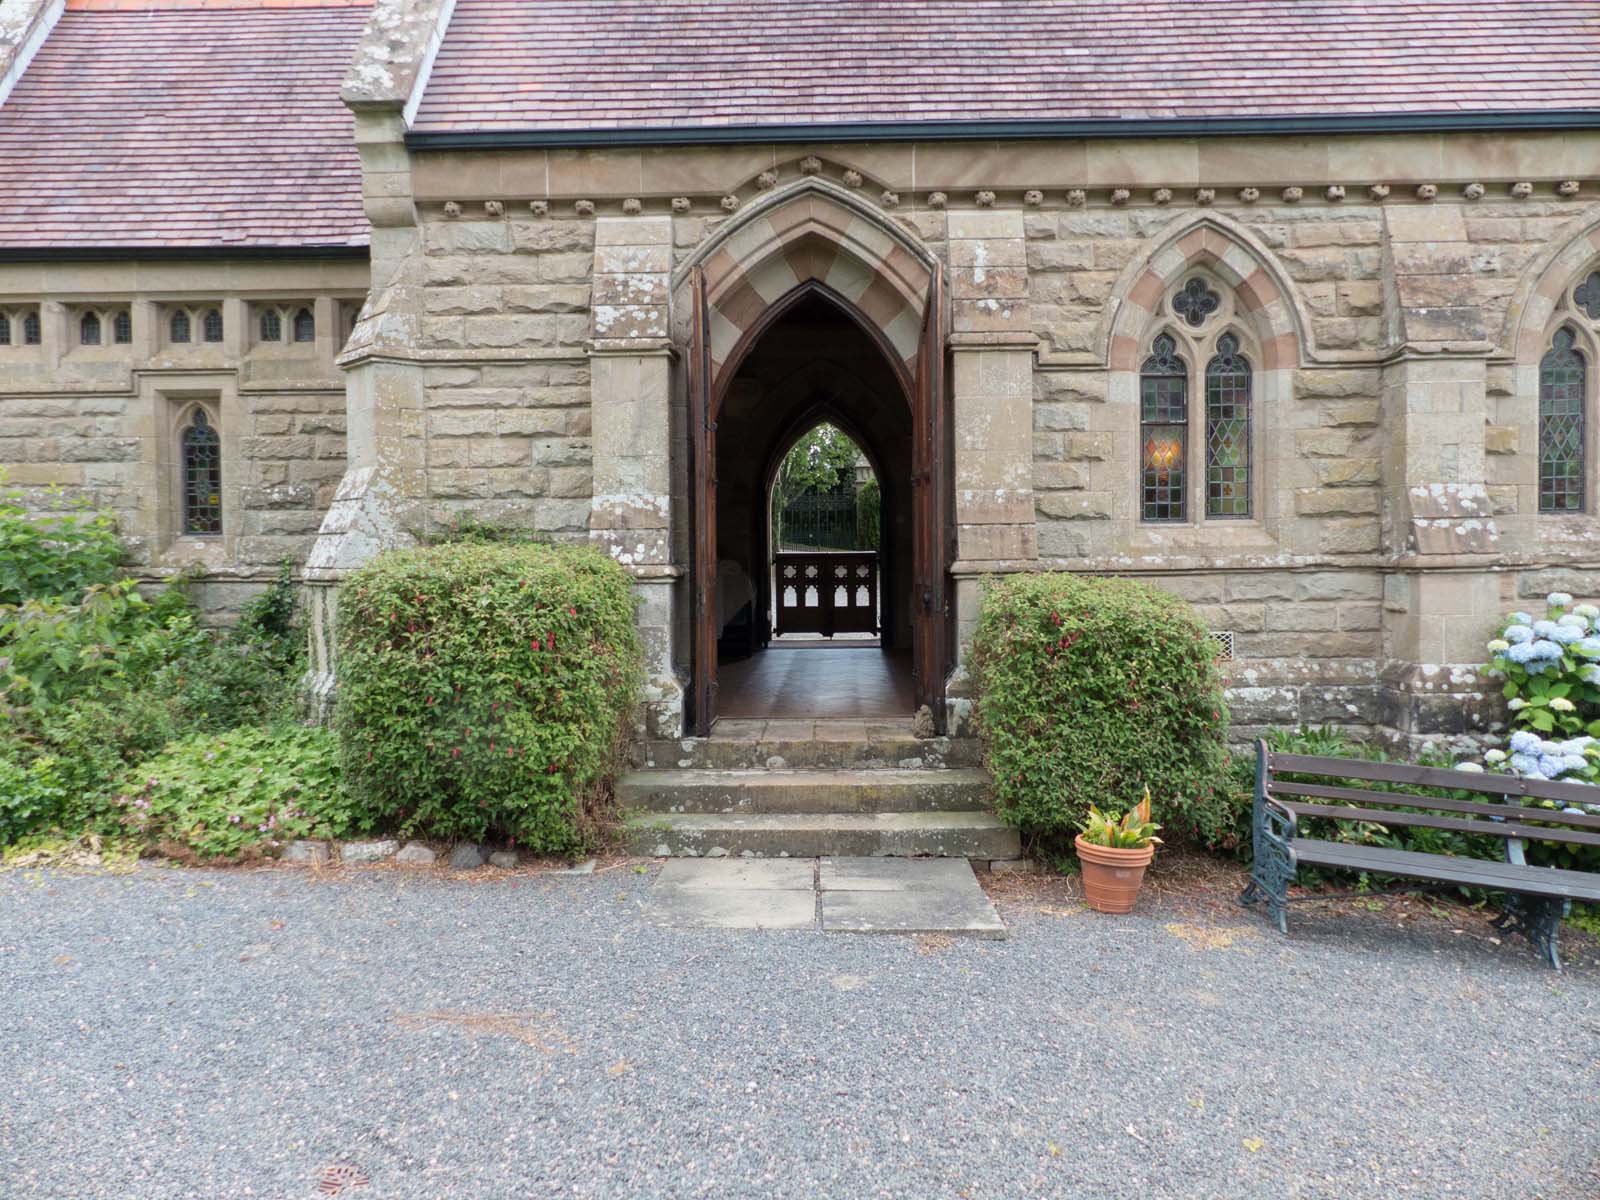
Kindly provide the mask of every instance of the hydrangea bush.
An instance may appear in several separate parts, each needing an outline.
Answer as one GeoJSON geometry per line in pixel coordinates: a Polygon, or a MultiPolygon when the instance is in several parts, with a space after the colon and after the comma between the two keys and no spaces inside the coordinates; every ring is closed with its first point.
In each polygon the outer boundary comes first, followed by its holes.
{"type": "Polygon", "coordinates": [[[1553,593],[1546,598],[1547,612],[1541,619],[1521,611],[1510,614],[1497,636],[1486,645],[1492,658],[1485,668],[1490,677],[1504,680],[1503,693],[1508,702],[1514,727],[1507,750],[1489,750],[1483,761],[1458,764],[1462,770],[1504,773],[1531,779],[1600,783],[1600,606],[1574,603],[1571,594],[1553,593]]]}

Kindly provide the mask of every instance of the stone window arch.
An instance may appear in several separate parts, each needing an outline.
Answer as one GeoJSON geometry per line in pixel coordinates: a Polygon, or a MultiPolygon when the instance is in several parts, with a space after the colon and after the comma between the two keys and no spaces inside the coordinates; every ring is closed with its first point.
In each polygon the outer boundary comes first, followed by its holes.
{"type": "Polygon", "coordinates": [[[181,533],[187,536],[221,535],[222,531],[222,486],[221,439],[212,417],[203,405],[195,404],[181,421],[178,453],[181,533]]]}
{"type": "Polygon", "coordinates": [[[259,341],[266,343],[276,343],[282,341],[282,320],[279,311],[274,307],[264,307],[260,312],[258,324],[259,341]]]}
{"type": "Polygon", "coordinates": [[[298,343],[307,343],[315,341],[315,320],[312,310],[308,307],[302,307],[295,312],[292,324],[292,336],[294,341],[298,343]]]}
{"type": "Polygon", "coordinates": [[[39,312],[35,309],[26,314],[23,320],[23,341],[25,345],[40,345],[42,340],[42,327],[39,312]]]}
{"type": "Polygon", "coordinates": [[[132,327],[131,314],[128,309],[120,309],[114,315],[112,321],[112,339],[114,344],[124,345],[132,343],[132,327]]]}
{"type": "Polygon", "coordinates": [[[10,346],[12,339],[12,324],[10,316],[4,312],[0,312],[0,346],[10,346]]]}
{"type": "MultiPolygon", "coordinates": [[[[1538,512],[1545,514],[1566,514],[1586,512],[1588,498],[1590,377],[1594,373],[1577,328],[1564,323],[1551,335],[1549,347],[1540,359],[1538,381],[1538,512]]],[[[1600,272],[1590,278],[1596,279],[1595,310],[1600,314],[1600,272]]]]}
{"type": "Polygon", "coordinates": [[[223,319],[220,310],[216,308],[210,308],[204,311],[202,319],[202,332],[203,340],[208,343],[219,343],[223,341],[224,334],[223,319]]]}
{"type": "Polygon", "coordinates": [[[192,333],[191,320],[187,311],[180,309],[172,313],[169,322],[169,340],[175,344],[190,344],[192,333]]]}
{"type": "Polygon", "coordinates": [[[102,336],[102,330],[100,317],[96,312],[88,311],[81,316],[79,324],[79,336],[80,344],[87,346],[97,346],[101,344],[102,336]]]}

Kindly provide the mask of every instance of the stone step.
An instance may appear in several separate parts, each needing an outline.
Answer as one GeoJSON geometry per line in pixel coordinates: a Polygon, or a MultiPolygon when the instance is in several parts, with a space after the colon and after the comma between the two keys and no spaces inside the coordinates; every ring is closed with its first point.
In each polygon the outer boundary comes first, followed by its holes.
{"type": "Polygon", "coordinates": [[[735,770],[772,768],[804,770],[858,768],[938,769],[981,766],[982,758],[981,744],[974,738],[941,738],[920,739],[897,732],[863,738],[717,736],[664,741],[648,741],[634,747],[633,766],[651,769],[735,770]]]}
{"type": "Polygon", "coordinates": [[[730,856],[735,857],[957,857],[994,860],[1020,856],[1019,836],[988,811],[827,814],[805,813],[668,814],[648,812],[631,814],[625,830],[629,853],[662,857],[730,856]]]}
{"type": "Polygon", "coordinates": [[[978,768],[932,769],[879,769],[800,770],[700,769],[638,770],[626,774],[617,782],[617,798],[624,809],[669,813],[868,813],[978,810],[992,803],[992,781],[988,773],[978,768]]]}

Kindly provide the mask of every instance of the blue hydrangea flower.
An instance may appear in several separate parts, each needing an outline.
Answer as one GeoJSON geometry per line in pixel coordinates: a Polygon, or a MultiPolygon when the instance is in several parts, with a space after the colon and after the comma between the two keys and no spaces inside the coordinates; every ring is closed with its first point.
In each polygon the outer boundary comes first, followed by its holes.
{"type": "Polygon", "coordinates": [[[1590,664],[1580,670],[1579,676],[1582,681],[1595,686],[1600,686],[1600,664],[1590,664]]]}
{"type": "Polygon", "coordinates": [[[1539,761],[1537,757],[1527,753],[1514,753],[1510,759],[1510,764],[1513,770],[1519,775],[1526,776],[1536,773],[1539,767],[1539,761]]]}
{"type": "Polygon", "coordinates": [[[1557,623],[1553,620],[1545,619],[1534,622],[1532,629],[1535,635],[1540,638],[1548,638],[1552,637],[1554,632],[1557,628],[1557,623]]]}
{"type": "Polygon", "coordinates": [[[1524,641],[1512,645],[1506,653],[1508,657],[1512,662],[1525,665],[1535,660],[1538,654],[1535,648],[1536,643],[1524,641]]]}
{"type": "Polygon", "coordinates": [[[1582,654],[1589,657],[1600,657],[1600,637],[1590,636],[1578,640],[1576,648],[1582,654]]]}
{"type": "Polygon", "coordinates": [[[1562,761],[1567,770],[1584,770],[1588,765],[1588,761],[1584,755],[1580,754],[1562,756],[1562,761]]]}
{"type": "Polygon", "coordinates": [[[1524,754],[1536,753],[1541,741],[1537,734],[1523,729],[1512,733],[1510,739],[1510,745],[1513,752],[1524,754]]]}
{"type": "Polygon", "coordinates": [[[1538,771],[1547,778],[1555,779],[1566,770],[1563,759],[1548,755],[1542,755],[1538,761],[1538,771]]]}
{"type": "Polygon", "coordinates": [[[1550,633],[1550,639],[1562,645],[1572,645],[1584,639],[1584,630],[1565,625],[1559,625],[1550,633]]]}
{"type": "Polygon", "coordinates": [[[1539,639],[1531,643],[1537,658],[1553,661],[1561,659],[1563,655],[1563,649],[1558,641],[1546,639],[1539,639]]]}
{"type": "Polygon", "coordinates": [[[1564,608],[1571,605],[1573,601],[1572,595],[1564,592],[1552,592],[1546,598],[1547,605],[1553,608],[1564,608]]]}
{"type": "Polygon", "coordinates": [[[1516,623],[1507,627],[1503,634],[1504,639],[1513,644],[1525,643],[1531,641],[1535,635],[1529,623],[1516,623]]]}
{"type": "Polygon", "coordinates": [[[1589,623],[1587,618],[1574,612],[1566,614],[1557,619],[1557,625],[1570,626],[1582,630],[1587,630],[1589,623]]]}

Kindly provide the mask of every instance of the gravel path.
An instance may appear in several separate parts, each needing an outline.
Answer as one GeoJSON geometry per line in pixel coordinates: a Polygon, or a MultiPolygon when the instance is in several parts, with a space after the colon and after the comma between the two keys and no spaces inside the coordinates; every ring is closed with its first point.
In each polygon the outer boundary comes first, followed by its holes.
{"type": "Polygon", "coordinates": [[[0,1198],[314,1198],[323,1168],[351,1164],[372,1179],[351,1200],[529,1197],[969,1197],[1539,1197],[1584,1200],[1600,1195],[1600,966],[1592,952],[1559,976],[1522,944],[1427,920],[1412,929],[1355,905],[1298,914],[1287,940],[1254,917],[1219,908],[1197,916],[1165,900],[1125,919],[1002,901],[1014,935],[1005,942],[657,929],[641,916],[650,877],[627,867],[576,880],[522,876],[482,882],[392,870],[201,872],[144,867],[132,875],[0,874],[0,1198]]]}

